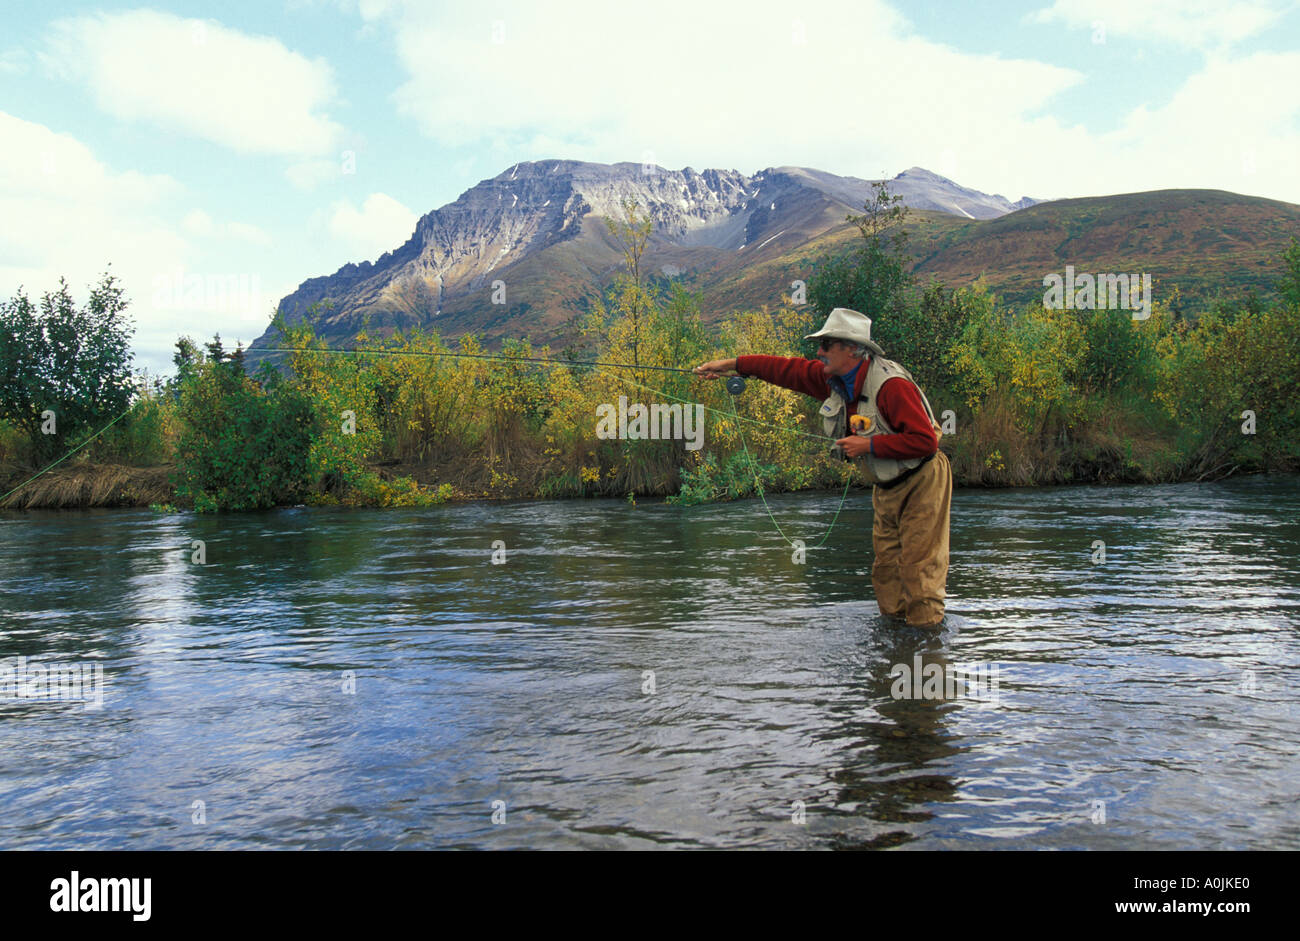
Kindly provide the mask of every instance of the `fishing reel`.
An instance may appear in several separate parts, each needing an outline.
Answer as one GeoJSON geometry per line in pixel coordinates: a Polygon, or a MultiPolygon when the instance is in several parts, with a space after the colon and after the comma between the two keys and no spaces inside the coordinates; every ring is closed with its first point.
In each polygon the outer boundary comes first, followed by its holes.
{"type": "Polygon", "coordinates": [[[731,395],[736,396],[740,395],[745,389],[746,381],[743,376],[736,375],[736,376],[727,377],[725,381],[725,388],[731,395]]]}

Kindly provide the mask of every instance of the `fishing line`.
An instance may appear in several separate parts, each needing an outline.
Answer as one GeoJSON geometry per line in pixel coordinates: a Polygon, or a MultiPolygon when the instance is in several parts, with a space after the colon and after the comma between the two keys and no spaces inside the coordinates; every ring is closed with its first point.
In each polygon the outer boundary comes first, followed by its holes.
{"type": "MultiPolygon", "coordinates": [[[[766,500],[764,489],[758,473],[757,465],[749,452],[743,433],[738,430],[742,445],[755,473],[755,481],[759,496],[776,530],[787,542],[793,548],[800,548],[782,530],[766,500]]],[[[846,500],[854,476],[850,472],[846,477],[845,487],[835,514],[821,540],[813,546],[804,546],[809,549],[821,548],[829,538],[846,500]]],[[[732,406],[734,413],[735,407],[733,399],[732,406]]]]}
{"type": "MultiPolygon", "coordinates": [[[[617,373],[607,372],[605,368],[640,369],[679,373],[698,376],[693,369],[596,361],[556,360],[539,357],[528,357],[503,354],[396,350],[343,350],[324,348],[268,348],[250,351],[262,353],[310,353],[361,356],[369,354],[426,357],[448,357],[513,362],[525,362],[554,366],[590,366],[603,375],[620,381],[639,389],[685,404],[698,406],[715,414],[764,427],[773,427],[768,423],[740,416],[734,401],[744,387],[743,377],[730,377],[727,382],[731,410],[730,414],[700,402],[676,396],[669,392],[644,385],[617,373]]],[[[801,548],[781,528],[767,501],[759,467],[749,450],[743,431],[738,426],[737,433],[754,478],[756,490],[773,526],[784,540],[795,549],[801,548]]],[[[124,417],[137,405],[138,401],[65,455],[0,497],[0,505],[20,489],[40,477],[96,439],[124,417]]],[[[814,545],[802,548],[820,549],[827,541],[841,513],[852,483],[852,474],[848,474],[836,512],[821,540],[814,545]]],[[[778,426],[783,431],[822,441],[835,441],[831,436],[778,426]]]]}
{"type": "Polygon", "coordinates": [[[586,366],[653,370],[693,374],[694,370],[686,368],[592,361],[556,360],[539,357],[516,356],[509,354],[471,353],[452,351],[435,352],[407,350],[353,350],[322,348],[251,348],[243,353],[301,353],[305,352],[340,355],[362,355],[369,354],[426,357],[449,357],[497,360],[512,362],[528,362],[559,366],[581,365],[586,366]]]}
{"type": "MultiPolygon", "coordinates": [[[[452,351],[432,352],[401,350],[350,350],[319,348],[280,348],[260,349],[245,352],[307,353],[360,356],[367,355],[386,355],[424,357],[450,357],[493,360],[508,362],[526,362],[563,367],[578,365],[636,370],[642,369],[680,373],[700,377],[693,369],[685,368],[596,361],[580,361],[556,360],[539,357],[525,357],[502,354],[466,353],[452,351]]],[[[661,390],[639,384],[619,374],[597,369],[602,374],[650,392],[658,394],[682,403],[702,405],[706,410],[728,417],[728,413],[696,401],[679,398],[661,390]]],[[[788,432],[822,441],[836,440],[826,435],[813,433],[794,428],[782,428],[788,432]]],[[[734,403],[733,414],[740,421],[771,428],[770,423],[734,414],[734,403]]],[[[744,378],[735,375],[728,381],[744,378]]],[[[739,394],[729,386],[732,395],[739,394]]],[[[739,388],[743,390],[743,381],[739,388]]]]}
{"type": "MultiPolygon", "coordinates": [[[[695,401],[680,398],[664,391],[645,386],[614,373],[603,373],[649,392],[687,404],[699,405],[711,412],[745,422],[771,427],[769,423],[765,423],[740,416],[736,409],[734,395],[729,398],[731,409],[731,415],[695,401]]],[[[756,489],[762,503],[779,535],[793,548],[800,548],[782,530],[766,500],[765,493],[757,463],[750,453],[743,432],[738,428],[737,433],[754,476],[756,489]]],[[[852,474],[847,474],[846,483],[834,516],[821,540],[812,546],[804,546],[805,549],[821,548],[827,541],[842,510],[852,483],[852,474]]],[[[779,426],[781,430],[825,441],[835,441],[832,437],[802,431],[798,429],[779,426]]]]}
{"type": "Polygon", "coordinates": [[[123,412],[98,431],[72,450],[30,478],[0,497],[0,504],[4,503],[9,497],[23,487],[40,477],[97,438],[133,410],[140,400],[136,401],[123,412]]]}
{"type": "MultiPolygon", "coordinates": [[[[452,351],[431,352],[402,350],[341,350],[325,348],[269,348],[260,352],[290,353],[309,352],[348,355],[363,355],[367,354],[470,358],[510,362],[527,362],[553,366],[570,366],[577,365],[594,367],[597,372],[643,390],[683,404],[696,405],[716,414],[765,427],[772,427],[771,424],[739,415],[734,399],[744,387],[743,377],[732,377],[728,381],[731,409],[730,414],[697,401],[679,397],[665,391],[646,386],[617,373],[607,372],[605,368],[632,369],[644,369],[687,374],[698,377],[693,369],[598,361],[555,360],[542,357],[528,357],[505,354],[467,353],[452,351]],[[731,384],[740,378],[738,386],[731,384]]],[[[781,528],[767,502],[759,468],[748,448],[743,432],[738,427],[737,432],[754,477],[756,490],[767,513],[778,533],[793,548],[800,548],[781,528]]],[[[842,510],[852,483],[852,474],[849,474],[835,514],[822,539],[815,544],[804,548],[821,548],[827,541],[842,510]]],[[[781,430],[822,441],[837,440],[827,435],[812,433],[782,426],[781,430]]]]}

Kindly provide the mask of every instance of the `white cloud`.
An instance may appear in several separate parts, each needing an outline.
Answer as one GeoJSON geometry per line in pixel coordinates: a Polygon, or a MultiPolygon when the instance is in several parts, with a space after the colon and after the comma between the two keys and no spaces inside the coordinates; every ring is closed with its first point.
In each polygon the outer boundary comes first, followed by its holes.
{"type": "Polygon", "coordinates": [[[267,233],[255,225],[237,222],[216,223],[207,212],[194,208],[182,220],[182,227],[191,234],[203,238],[229,238],[262,246],[270,245],[272,240],[267,233]]]}
{"type": "Polygon", "coordinates": [[[657,6],[653,16],[591,0],[581,0],[562,17],[529,5],[507,4],[491,19],[477,9],[443,8],[435,14],[416,4],[395,9],[389,18],[398,61],[409,77],[394,95],[398,109],[443,146],[483,146],[506,161],[562,157],[607,161],[650,159],[666,167],[721,167],[751,171],[775,164],[803,164],[866,177],[916,164],[936,164],[947,149],[965,150],[963,164],[983,174],[961,182],[1020,188],[1019,174],[1010,171],[1001,133],[1028,129],[1054,96],[1084,80],[1080,73],[1054,64],[965,53],[914,35],[904,18],[881,0],[866,0],[843,8],[819,2],[794,8],[783,2],[755,2],[742,11],[679,1],[657,6]]]}
{"type": "Polygon", "coordinates": [[[258,246],[268,246],[272,244],[272,239],[264,230],[252,224],[233,221],[225,223],[224,232],[236,239],[258,246]]]}
{"type": "Polygon", "coordinates": [[[85,15],[55,21],[41,59],[53,72],[86,83],[101,110],[121,119],[147,122],[205,139],[242,153],[315,156],[333,149],[342,129],[323,111],[336,95],[332,70],[322,60],[311,60],[285,47],[278,39],[248,35],[207,20],[188,19],[150,9],[85,15]]]}
{"type": "MultiPolygon", "coordinates": [[[[505,2],[489,17],[475,9],[393,5],[384,18],[407,79],[395,93],[397,108],[440,145],[475,147],[504,168],[516,160],[561,157],[607,162],[651,160],[665,167],[734,168],[749,172],[776,164],[806,165],[867,178],[917,165],[939,170],[968,186],[1010,197],[1054,198],[1180,186],[1232,189],[1300,202],[1300,169],[1295,162],[1295,98],[1278,90],[1300,86],[1295,54],[1261,54],[1233,60],[1213,52],[1171,99],[1152,109],[1139,108],[1102,128],[1059,106],[1067,89],[1075,102],[1088,97],[1087,75],[1046,62],[967,52],[924,38],[886,0],[867,0],[844,7],[815,0],[796,9],[775,0],[756,0],[742,12],[667,0],[649,17],[592,0],[580,0],[562,18],[524,4],[505,2]]],[[[1088,25],[1102,17],[1111,33],[1160,36],[1191,44],[1256,35],[1276,18],[1277,3],[1250,0],[1227,15],[1212,3],[1132,5],[1117,0],[1063,0],[1040,16],[1088,25]]]]}
{"type": "Polygon", "coordinates": [[[16,75],[23,74],[28,71],[30,57],[24,49],[11,49],[0,53],[0,74],[7,74],[16,75]]]}
{"type": "Polygon", "coordinates": [[[367,22],[381,18],[402,4],[403,0],[287,0],[287,7],[291,10],[321,6],[333,7],[345,13],[354,13],[367,22]]]}
{"type": "Polygon", "coordinates": [[[1213,57],[1202,71],[1189,78],[1166,105],[1156,110],[1135,109],[1120,128],[1099,138],[1091,149],[1099,155],[1097,187],[1107,179],[1126,179],[1129,189],[1209,187],[1270,196],[1300,203],[1300,174],[1295,157],[1300,151],[1300,98],[1270,92],[1300,84],[1300,52],[1260,53],[1233,61],[1213,57]]]}
{"type": "Polygon", "coordinates": [[[72,137],[0,111],[0,136],[7,144],[0,151],[0,216],[11,222],[0,228],[1,275],[6,288],[16,287],[28,275],[33,277],[28,286],[48,285],[62,273],[75,283],[90,280],[126,248],[168,259],[183,253],[185,243],[165,221],[170,201],[181,198],[183,187],[169,176],[114,171],[99,162],[88,148],[72,137]]]}
{"type": "Polygon", "coordinates": [[[416,213],[385,193],[374,193],[367,197],[359,210],[349,201],[336,202],[333,206],[327,224],[328,232],[358,259],[374,260],[384,253],[401,246],[413,233],[419,217],[416,213]]]}
{"type": "Polygon", "coordinates": [[[1042,23],[1061,21],[1072,27],[1093,30],[1100,28],[1108,35],[1161,40],[1196,48],[1213,47],[1235,43],[1265,31],[1282,16],[1284,9],[1275,0],[1248,0],[1226,4],[1218,0],[1062,0],[1055,0],[1052,6],[1037,11],[1029,16],[1030,21],[1042,23]]]}
{"type": "Polygon", "coordinates": [[[361,18],[367,22],[382,18],[400,5],[401,0],[343,0],[342,6],[348,8],[355,6],[361,18]]]}
{"type": "Polygon", "coordinates": [[[201,210],[195,209],[186,214],[182,221],[182,225],[186,231],[198,236],[210,236],[215,230],[215,226],[209,214],[201,210]]]}
{"type": "Polygon", "coordinates": [[[84,301],[86,287],[108,269],[120,279],[130,301],[129,311],[137,327],[135,343],[142,364],[156,370],[166,368],[177,333],[243,335],[250,339],[264,327],[286,279],[266,267],[264,247],[272,241],[261,228],[236,221],[218,222],[202,210],[185,208],[189,200],[185,188],[170,176],[115,170],[98,160],[88,147],[71,136],[0,111],[0,217],[7,221],[0,229],[0,297],[11,297],[21,285],[32,298],[54,289],[60,276],[66,278],[75,296],[84,301]],[[162,292],[159,287],[185,281],[197,273],[204,281],[198,293],[162,292]],[[211,290],[211,283],[228,284],[233,276],[249,286],[242,296],[211,290]]]}
{"type": "Polygon", "coordinates": [[[341,172],[341,162],[325,159],[313,159],[294,163],[288,166],[285,171],[286,178],[298,189],[309,191],[339,177],[341,172]]]}

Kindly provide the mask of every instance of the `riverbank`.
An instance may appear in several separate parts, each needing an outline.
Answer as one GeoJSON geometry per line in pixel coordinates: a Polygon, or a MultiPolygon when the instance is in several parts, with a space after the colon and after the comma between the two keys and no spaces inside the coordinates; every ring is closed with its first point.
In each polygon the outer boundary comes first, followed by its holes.
{"type": "Polygon", "coordinates": [[[0,486],[0,492],[10,494],[0,505],[4,509],[28,509],[114,507],[143,507],[172,501],[175,490],[170,480],[173,465],[134,467],[117,464],[100,464],[88,463],[53,470],[32,480],[32,472],[14,475],[0,486]]]}
{"type": "MultiPolygon", "coordinates": [[[[960,447],[943,448],[953,465],[955,487],[969,489],[1066,486],[1084,484],[1155,484],[1197,482],[1264,473],[1300,473],[1300,466],[1261,468],[1229,464],[1206,472],[1170,474],[1167,466],[1157,465],[1154,472],[1134,463],[1132,453],[1118,444],[1094,450],[1090,456],[1074,455],[1070,461],[1050,461],[1042,454],[992,452],[995,458],[981,463],[967,458],[960,447]]],[[[139,467],[90,461],[54,469],[32,480],[33,471],[20,473],[8,467],[0,494],[19,488],[0,503],[0,509],[142,508],[157,505],[190,508],[176,493],[174,463],[139,467]]],[[[429,493],[441,494],[435,502],[461,503],[556,499],[556,494],[523,487],[516,480],[497,478],[452,465],[388,462],[369,465],[371,470],[382,482],[410,481],[429,493]]],[[[321,493],[313,502],[325,505],[385,506],[393,503],[375,495],[355,493],[343,498],[321,493]]],[[[809,486],[790,488],[765,488],[767,492],[820,492],[828,490],[820,479],[809,486]]],[[[573,494],[570,498],[606,497],[610,494],[573,494]]],[[[648,493],[635,495],[655,500],[665,495],[648,493]]]]}
{"type": "MultiPolygon", "coordinates": [[[[766,494],[840,491],[851,468],[830,456],[814,398],[764,382],[751,382],[741,395],[684,373],[675,364],[704,362],[740,352],[802,358],[810,313],[790,308],[740,314],[715,335],[703,330],[696,300],[682,294],[653,305],[630,287],[618,308],[593,319],[583,346],[557,354],[519,342],[487,354],[473,337],[462,337],[454,349],[433,333],[357,339],[353,349],[329,349],[304,325],[282,327],[283,369],[247,374],[242,351],[228,353],[216,337],[202,349],[187,337],[177,343],[176,377],[141,384],[129,410],[61,416],[55,439],[33,421],[39,402],[0,421],[0,506],[9,508],[173,505],[204,513],[291,505],[426,506],[449,502],[578,498],[665,499],[676,505],[698,505],[766,494]],[[48,473],[25,482],[62,453],[70,456],[48,473]]],[[[927,289],[912,320],[898,312],[890,347],[926,391],[959,487],[988,487],[1201,481],[1257,472],[1300,470],[1300,415],[1291,393],[1300,378],[1300,307],[1224,307],[1191,323],[1174,303],[1155,303],[1150,319],[1135,321],[1124,312],[1008,308],[979,288],[954,292],[927,289]]]]}

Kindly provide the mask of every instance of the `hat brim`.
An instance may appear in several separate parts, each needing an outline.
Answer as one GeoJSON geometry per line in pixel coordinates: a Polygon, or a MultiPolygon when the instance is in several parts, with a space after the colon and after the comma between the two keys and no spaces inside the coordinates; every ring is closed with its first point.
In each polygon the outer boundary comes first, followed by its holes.
{"type": "MultiPolygon", "coordinates": [[[[874,341],[870,340],[845,340],[845,342],[859,343],[878,355],[885,356],[886,354],[882,347],[874,341]]],[[[832,331],[824,328],[814,333],[803,336],[805,340],[817,339],[829,335],[833,335],[832,331]]],[[[838,338],[844,340],[842,336],[838,338]]]]}

